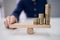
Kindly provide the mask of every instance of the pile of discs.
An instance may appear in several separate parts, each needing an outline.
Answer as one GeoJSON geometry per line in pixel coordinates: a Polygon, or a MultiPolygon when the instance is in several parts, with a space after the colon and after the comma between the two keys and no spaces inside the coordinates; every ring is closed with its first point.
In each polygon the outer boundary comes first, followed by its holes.
{"type": "Polygon", "coordinates": [[[50,23],[50,5],[48,4],[46,5],[45,6],[45,16],[44,18],[44,13],[39,13],[39,17],[38,18],[34,18],[33,24],[37,25],[41,25],[45,24],[49,25],[50,23]]]}
{"type": "Polygon", "coordinates": [[[44,15],[45,14],[41,13],[39,14],[39,18],[34,18],[34,20],[33,24],[38,25],[39,24],[43,25],[41,24],[44,24],[44,15]]]}

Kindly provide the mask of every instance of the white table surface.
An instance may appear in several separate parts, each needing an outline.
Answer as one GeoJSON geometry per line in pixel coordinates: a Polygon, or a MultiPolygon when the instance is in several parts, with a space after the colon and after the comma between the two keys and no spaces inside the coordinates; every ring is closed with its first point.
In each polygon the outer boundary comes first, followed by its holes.
{"type": "MultiPolygon", "coordinates": [[[[28,35],[26,32],[27,28],[21,28],[14,30],[9,30],[5,28],[4,23],[4,19],[2,19],[4,18],[0,19],[0,40],[60,40],[60,18],[51,18],[51,22],[50,25],[51,23],[51,28],[37,28],[33,29],[36,30],[34,32],[36,33],[32,35],[28,35]]],[[[29,18],[27,21],[32,22],[29,18]]]]}

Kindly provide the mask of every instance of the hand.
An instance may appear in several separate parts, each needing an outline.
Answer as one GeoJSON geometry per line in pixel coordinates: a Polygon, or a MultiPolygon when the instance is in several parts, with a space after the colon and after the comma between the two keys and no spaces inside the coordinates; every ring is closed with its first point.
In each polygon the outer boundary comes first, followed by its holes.
{"type": "Polygon", "coordinates": [[[13,24],[17,22],[17,20],[15,16],[9,16],[5,18],[4,23],[6,28],[11,29],[17,29],[15,28],[9,28],[9,25],[12,24],[13,24]]]}

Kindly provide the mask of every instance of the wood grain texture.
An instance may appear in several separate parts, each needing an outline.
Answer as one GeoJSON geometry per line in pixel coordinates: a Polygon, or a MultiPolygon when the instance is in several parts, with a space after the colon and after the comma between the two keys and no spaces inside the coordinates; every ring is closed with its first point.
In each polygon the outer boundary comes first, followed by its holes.
{"type": "Polygon", "coordinates": [[[44,25],[46,24],[41,25],[37,25],[29,24],[24,24],[17,23],[9,25],[10,28],[50,28],[50,25],[44,25]]]}

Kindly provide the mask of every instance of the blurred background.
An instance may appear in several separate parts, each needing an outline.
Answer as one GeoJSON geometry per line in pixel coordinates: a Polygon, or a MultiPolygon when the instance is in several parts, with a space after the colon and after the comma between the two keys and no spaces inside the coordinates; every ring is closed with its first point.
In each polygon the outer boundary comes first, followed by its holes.
{"type": "MultiPolygon", "coordinates": [[[[33,35],[29,35],[26,32],[27,29],[24,29],[24,28],[23,29],[17,29],[17,30],[9,30],[9,29],[6,29],[5,25],[4,25],[4,19],[6,16],[10,15],[14,10],[16,8],[16,6],[19,1],[19,0],[0,0],[0,18],[1,20],[0,20],[0,40],[20,40],[21,39],[21,40],[60,40],[60,22],[59,21],[60,21],[60,0],[47,0],[49,4],[51,4],[51,16],[52,18],[51,18],[51,21],[50,24],[51,24],[51,28],[36,28],[36,29],[34,29],[36,34],[33,35]],[[2,18],[2,19],[1,18],[2,18]]],[[[31,19],[25,20],[25,23],[32,23],[32,20],[31,19]]],[[[23,17],[23,19],[24,19],[24,16],[23,15],[26,15],[24,14],[24,11],[22,11],[22,14],[23,14],[22,17],[23,17]]],[[[20,20],[20,21],[24,21],[24,20],[20,20]]]]}
{"type": "MultiPolygon", "coordinates": [[[[5,17],[11,14],[15,8],[17,4],[19,1],[20,0],[0,0],[0,16],[5,17]],[[2,11],[2,12],[1,13],[1,11],[2,11]]],[[[60,17],[60,0],[47,0],[50,5],[51,3],[51,17],[60,17]]]]}

